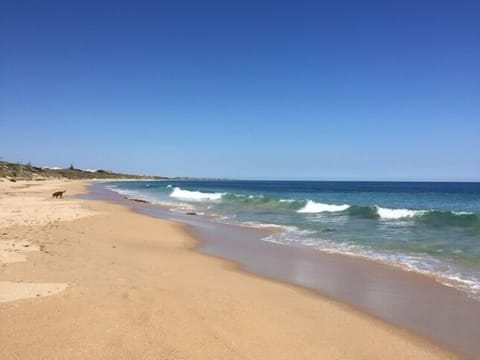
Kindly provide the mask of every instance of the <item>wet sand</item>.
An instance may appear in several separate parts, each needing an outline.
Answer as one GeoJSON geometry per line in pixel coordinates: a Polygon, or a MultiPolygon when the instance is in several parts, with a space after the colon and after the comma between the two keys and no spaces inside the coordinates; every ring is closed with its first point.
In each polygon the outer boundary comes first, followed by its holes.
{"type": "Polygon", "coordinates": [[[480,302],[470,298],[464,293],[454,288],[446,286],[426,276],[365,259],[270,243],[260,240],[267,235],[264,230],[215,223],[204,217],[174,213],[158,206],[142,204],[134,204],[117,194],[105,189],[100,184],[93,187],[91,197],[123,203],[137,211],[151,216],[179,221],[188,225],[193,234],[202,240],[197,250],[203,253],[234,261],[239,264],[243,270],[272,279],[304,287],[364,311],[385,321],[413,332],[435,343],[453,350],[464,358],[480,358],[480,302]]]}

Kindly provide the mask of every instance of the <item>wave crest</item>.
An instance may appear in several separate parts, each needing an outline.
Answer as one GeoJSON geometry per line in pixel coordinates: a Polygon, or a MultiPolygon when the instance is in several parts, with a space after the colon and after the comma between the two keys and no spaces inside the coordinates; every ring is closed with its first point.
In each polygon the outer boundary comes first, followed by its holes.
{"type": "Polygon", "coordinates": [[[346,204],[340,205],[336,205],[320,203],[315,202],[311,200],[308,200],[304,207],[296,211],[299,213],[309,213],[332,212],[339,212],[347,210],[350,206],[351,205],[346,204]]]}
{"type": "Polygon", "coordinates": [[[171,197],[189,201],[205,201],[220,200],[225,193],[205,193],[198,191],[194,191],[184,190],[176,186],[170,195],[171,197]]]}
{"type": "Polygon", "coordinates": [[[426,212],[422,210],[399,209],[394,209],[384,208],[377,206],[376,207],[376,211],[378,215],[381,219],[397,219],[410,218],[422,215],[426,212]]]}

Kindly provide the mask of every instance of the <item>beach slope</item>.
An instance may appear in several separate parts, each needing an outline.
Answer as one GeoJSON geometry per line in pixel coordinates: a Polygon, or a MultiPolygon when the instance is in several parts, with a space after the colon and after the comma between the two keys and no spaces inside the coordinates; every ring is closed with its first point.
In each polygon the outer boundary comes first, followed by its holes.
{"type": "Polygon", "coordinates": [[[235,264],[193,252],[196,241],[182,225],[137,214],[121,206],[104,202],[73,199],[72,195],[86,190],[88,183],[80,181],[57,181],[13,183],[2,181],[0,185],[0,252],[0,340],[0,359],[133,359],[400,359],[454,359],[452,354],[422,339],[346,306],[297,287],[268,280],[241,272],[235,264]],[[66,199],[51,199],[51,191],[67,189],[66,199]]]}

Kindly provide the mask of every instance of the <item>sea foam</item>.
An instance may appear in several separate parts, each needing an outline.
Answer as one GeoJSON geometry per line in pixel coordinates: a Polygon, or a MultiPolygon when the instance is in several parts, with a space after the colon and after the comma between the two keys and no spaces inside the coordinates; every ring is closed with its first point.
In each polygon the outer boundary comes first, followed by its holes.
{"type": "Polygon", "coordinates": [[[416,216],[422,215],[426,212],[422,210],[399,209],[394,209],[384,208],[377,206],[376,205],[376,209],[378,216],[382,219],[395,219],[410,218],[416,216]]]}
{"type": "Polygon", "coordinates": [[[347,204],[340,205],[336,205],[320,203],[315,202],[311,200],[308,200],[305,206],[297,211],[299,213],[310,213],[331,212],[338,212],[343,211],[349,208],[351,206],[347,204]]]}
{"type": "Polygon", "coordinates": [[[170,195],[170,197],[171,197],[189,201],[199,201],[216,200],[220,200],[224,194],[225,193],[205,193],[198,191],[194,191],[184,190],[176,186],[170,195]]]}

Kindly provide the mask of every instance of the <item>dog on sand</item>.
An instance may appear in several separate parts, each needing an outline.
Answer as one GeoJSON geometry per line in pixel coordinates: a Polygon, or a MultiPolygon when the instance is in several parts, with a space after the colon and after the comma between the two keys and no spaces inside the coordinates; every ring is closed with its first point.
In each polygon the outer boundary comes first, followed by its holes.
{"type": "Polygon", "coordinates": [[[53,193],[52,196],[54,198],[62,198],[64,193],[67,191],[65,190],[61,191],[58,191],[53,193]]]}

